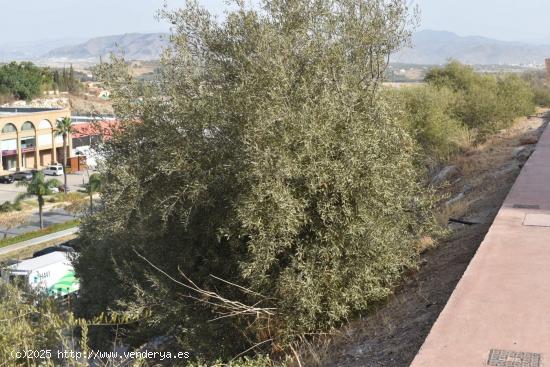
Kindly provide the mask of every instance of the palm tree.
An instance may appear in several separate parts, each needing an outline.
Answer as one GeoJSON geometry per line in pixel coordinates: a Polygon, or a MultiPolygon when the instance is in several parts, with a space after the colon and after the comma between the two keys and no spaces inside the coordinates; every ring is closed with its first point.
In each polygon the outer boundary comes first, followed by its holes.
{"type": "Polygon", "coordinates": [[[90,213],[94,212],[93,211],[93,194],[98,192],[101,190],[101,186],[102,182],[101,177],[99,173],[93,173],[93,174],[89,176],[89,180],[85,188],[86,192],[89,196],[90,202],[90,213]]]}
{"type": "Polygon", "coordinates": [[[25,198],[33,196],[37,196],[38,204],[39,208],[40,228],[43,229],[43,214],[44,196],[53,194],[52,189],[59,186],[59,180],[53,179],[46,181],[43,172],[36,172],[30,181],[22,181],[18,182],[17,186],[25,186],[27,190],[17,196],[16,201],[19,201],[25,198]]]}
{"type": "Polygon", "coordinates": [[[68,139],[72,131],[72,121],[70,117],[64,117],[63,119],[57,120],[56,129],[56,134],[63,136],[63,163],[64,185],[64,192],[67,193],[67,175],[66,171],[67,163],[67,151],[68,139]]]}

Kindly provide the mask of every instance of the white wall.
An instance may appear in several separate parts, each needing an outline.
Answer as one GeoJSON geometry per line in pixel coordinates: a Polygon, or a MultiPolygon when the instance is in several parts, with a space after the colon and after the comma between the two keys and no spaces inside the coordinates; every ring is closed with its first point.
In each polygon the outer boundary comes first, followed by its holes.
{"type": "Polygon", "coordinates": [[[1,142],[0,149],[3,150],[17,150],[17,143],[16,139],[11,139],[7,140],[2,140],[1,142]]]}
{"type": "Polygon", "coordinates": [[[52,138],[51,134],[48,134],[44,135],[39,135],[38,138],[38,146],[51,146],[52,144],[52,138]]]}

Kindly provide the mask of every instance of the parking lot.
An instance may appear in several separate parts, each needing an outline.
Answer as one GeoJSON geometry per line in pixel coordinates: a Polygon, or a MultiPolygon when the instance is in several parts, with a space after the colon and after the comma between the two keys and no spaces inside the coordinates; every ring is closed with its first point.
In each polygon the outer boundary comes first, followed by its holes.
{"type": "MultiPolygon", "coordinates": [[[[25,187],[17,187],[17,181],[10,184],[4,184],[0,183],[0,203],[4,203],[6,201],[12,201],[16,198],[18,194],[26,191],[25,187]]],[[[67,180],[70,191],[76,191],[82,189],[84,185],[88,182],[88,173],[86,171],[82,171],[80,172],[72,173],[67,175],[67,180]]],[[[46,180],[53,179],[57,179],[62,185],[63,181],[63,176],[46,176],[46,180]]],[[[91,170],[89,174],[93,174],[91,170]]]]}

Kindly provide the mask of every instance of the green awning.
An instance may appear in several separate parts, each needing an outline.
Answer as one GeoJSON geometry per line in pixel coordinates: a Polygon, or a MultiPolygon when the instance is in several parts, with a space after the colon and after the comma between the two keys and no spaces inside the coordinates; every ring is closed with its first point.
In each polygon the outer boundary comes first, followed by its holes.
{"type": "Polygon", "coordinates": [[[74,271],[70,271],[58,281],[48,289],[48,294],[51,296],[64,296],[74,292],[79,289],[79,280],[75,276],[74,271]]]}

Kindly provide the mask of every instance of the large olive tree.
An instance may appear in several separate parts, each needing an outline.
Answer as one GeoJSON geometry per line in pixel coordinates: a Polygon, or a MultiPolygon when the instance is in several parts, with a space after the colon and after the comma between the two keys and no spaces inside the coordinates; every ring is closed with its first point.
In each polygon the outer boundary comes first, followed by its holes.
{"type": "Polygon", "coordinates": [[[116,113],[125,123],[122,130],[100,148],[106,162],[101,169],[103,210],[86,220],[82,233],[84,248],[76,268],[82,280],[81,312],[97,313],[109,307],[133,313],[151,311],[143,323],[130,330],[135,341],[157,335],[173,335],[183,345],[197,353],[231,355],[253,343],[268,340],[281,344],[297,335],[324,330],[387,296],[405,268],[415,265],[417,240],[432,230],[430,200],[420,185],[422,176],[413,164],[416,146],[378,91],[390,54],[409,39],[411,15],[402,0],[262,1],[259,8],[249,9],[239,3],[221,23],[192,1],[179,11],[163,13],[173,25],[172,46],[164,56],[161,76],[154,83],[144,84],[132,79],[121,62],[100,66],[99,73],[112,90],[116,113]],[[246,313],[211,322],[223,308],[212,294],[198,294],[190,282],[200,289],[267,311],[251,316],[246,313]],[[187,285],[177,284],[158,270],[187,285]]]}

